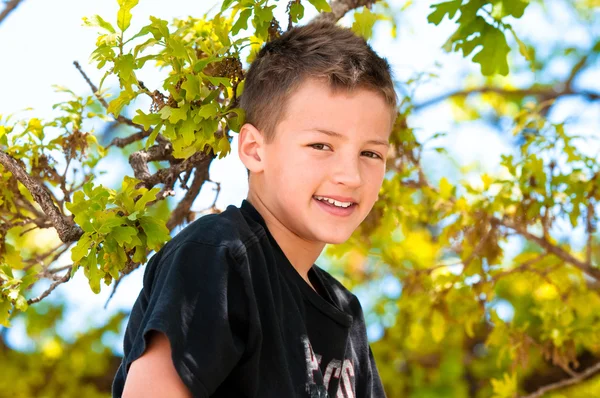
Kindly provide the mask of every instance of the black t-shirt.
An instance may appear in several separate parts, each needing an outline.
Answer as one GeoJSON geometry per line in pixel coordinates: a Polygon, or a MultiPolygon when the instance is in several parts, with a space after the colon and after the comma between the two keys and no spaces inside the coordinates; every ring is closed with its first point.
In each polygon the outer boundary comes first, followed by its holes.
{"type": "Polygon", "coordinates": [[[231,205],[222,213],[203,217],[187,226],[150,259],[145,271],[142,289],[133,307],[124,337],[124,357],[113,382],[113,397],[121,397],[129,365],[145,351],[147,334],[151,330],[160,331],[168,337],[171,345],[173,363],[182,380],[195,397],[301,398],[379,398],[385,396],[368,342],[362,310],[358,299],[329,274],[314,264],[307,275],[318,293],[310,287],[292,266],[269,231],[261,214],[245,199],[240,208],[231,205]]]}

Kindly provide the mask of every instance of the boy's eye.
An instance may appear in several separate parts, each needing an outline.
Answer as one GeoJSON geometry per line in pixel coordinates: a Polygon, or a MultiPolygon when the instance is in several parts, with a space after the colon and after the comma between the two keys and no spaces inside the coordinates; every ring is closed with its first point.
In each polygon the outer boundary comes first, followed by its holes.
{"type": "MultiPolygon", "coordinates": [[[[326,144],[320,143],[316,143],[314,144],[309,144],[308,146],[320,151],[325,150],[327,149],[325,148],[330,148],[327,150],[331,150],[331,148],[326,144]]],[[[364,151],[360,154],[364,155],[369,158],[376,159],[382,159],[382,156],[374,152],[370,151],[364,151]]]]}
{"type": "Polygon", "coordinates": [[[368,151],[363,151],[362,154],[368,154],[365,156],[375,159],[381,159],[382,157],[378,154],[374,152],[368,151]]]}
{"type": "Polygon", "coordinates": [[[314,144],[310,144],[309,146],[313,148],[318,150],[322,150],[326,147],[330,147],[326,144],[318,143],[314,144]]]}

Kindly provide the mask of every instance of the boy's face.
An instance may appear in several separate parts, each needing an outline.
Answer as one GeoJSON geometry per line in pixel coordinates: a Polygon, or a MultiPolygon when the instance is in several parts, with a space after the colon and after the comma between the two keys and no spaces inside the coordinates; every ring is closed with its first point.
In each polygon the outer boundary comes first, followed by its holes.
{"type": "Polygon", "coordinates": [[[258,181],[256,194],[283,226],[305,240],[323,243],[341,243],[347,240],[371,210],[377,198],[385,173],[385,162],[392,123],[390,108],[380,94],[364,89],[357,89],[350,93],[343,91],[334,94],[327,85],[315,80],[306,80],[288,100],[285,114],[276,128],[274,140],[268,144],[263,143],[261,151],[261,173],[257,173],[258,181]],[[337,200],[334,204],[328,203],[327,199],[337,200]]]}

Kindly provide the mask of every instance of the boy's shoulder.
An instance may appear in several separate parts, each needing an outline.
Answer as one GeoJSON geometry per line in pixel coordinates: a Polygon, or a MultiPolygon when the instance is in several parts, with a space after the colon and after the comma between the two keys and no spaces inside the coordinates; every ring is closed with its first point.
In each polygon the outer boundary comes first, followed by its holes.
{"type": "Polygon", "coordinates": [[[194,221],[184,228],[167,243],[163,249],[164,254],[186,243],[193,243],[207,246],[218,247],[225,247],[231,251],[235,252],[245,247],[262,236],[265,232],[258,223],[254,222],[251,218],[244,214],[242,208],[230,204],[222,213],[212,214],[205,215],[194,221]]]}
{"type": "Polygon", "coordinates": [[[362,310],[358,297],[347,288],[336,278],[328,272],[315,264],[314,268],[326,285],[328,285],[330,292],[334,293],[337,300],[345,312],[350,313],[354,316],[361,314],[362,310]]]}

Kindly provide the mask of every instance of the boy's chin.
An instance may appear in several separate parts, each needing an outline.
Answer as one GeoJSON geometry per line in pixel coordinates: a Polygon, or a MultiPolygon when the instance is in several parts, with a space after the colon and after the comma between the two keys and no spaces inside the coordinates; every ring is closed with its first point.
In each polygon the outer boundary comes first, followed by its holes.
{"type": "Polygon", "coordinates": [[[320,240],[324,243],[329,244],[340,244],[344,243],[350,238],[351,234],[324,234],[321,238],[320,240]]]}

